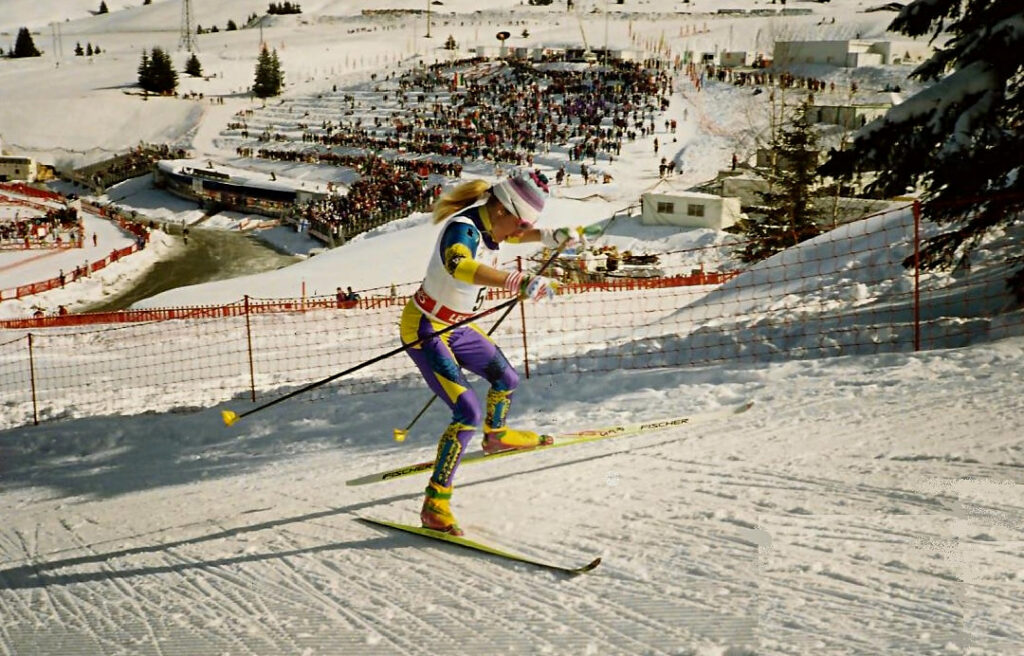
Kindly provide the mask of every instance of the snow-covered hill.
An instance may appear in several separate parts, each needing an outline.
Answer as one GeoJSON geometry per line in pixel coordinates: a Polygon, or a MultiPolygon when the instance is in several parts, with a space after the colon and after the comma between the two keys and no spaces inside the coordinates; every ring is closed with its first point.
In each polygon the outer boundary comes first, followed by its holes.
{"type": "MultiPolygon", "coordinates": [[[[225,31],[229,19],[241,27],[250,14],[264,12],[268,3],[257,0],[207,0],[192,3],[195,23],[207,30],[217,25],[220,32],[198,36],[198,53],[206,78],[182,77],[179,93],[204,93],[204,100],[141,98],[124,94],[134,91],[141,51],[157,46],[171,52],[180,70],[188,55],[179,49],[182,8],[180,0],[155,0],[152,4],[111,2],[109,14],[91,15],[100,3],[89,0],[6,0],[0,21],[0,37],[6,35],[10,47],[19,28],[29,26],[44,57],[0,61],[0,135],[6,148],[66,167],[96,161],[145,141],[191,146],[201,153],[211,152],[202,125],[221,130],[235,111],[256,106],[248,96],[261,38],[279,51],[287,84],[286,97],[321,92],[335,84],[342,86],[361,81],[395,63],[422,57],[427,63],[450,57],[439,38],[425,38],[425,18],[408,15],[375,19],[361,16],[362,9],[381,9],[379,2],[320,0],[302,3],[302,15],[268,17],[260,28],[225,31]],[[94,57],[74,57],[75,43],[100,45],[103,53],[94,57]],[[224,97],[225,106],[210,104],[209,97],[224,97]]],[[[864,13],[860,0],[846,0],[815,6],[813,15],[775,18],[717,17],[720,4],[714,0],[696,0],[689,5],[663,0],[610,6],[606,21],[603,2],[577,3],[577,13],[568,15],[562,5],[532,7],[510,0],[489,4],[486,12],[469,0],[452,0],[433,8],[432,31],[445,39],[450,33],[465,50],[493,43],[497,30],[513,28],[512,46],[587,42],[614,47],[661,44],[675,50],[769,49],[773,39],[815,34],[820,38],[881,37],[891,13],[864,13]],[[834,24],[823,19],[839,16],[834,24]]],[[[386,8],[421,10],[426,6],[420,0],[397,0],[386,8]]],[[[729,5],[752,10],[760,6],[757,0],[740,0],[729,5]]]]}
{"type": "Polygon", "coordinates": [[[323,392],[275,407],[226,430],[215,408],[199,412],[87,418],[4,432],[0,582],[2,653],[203,654],[493,653],[908,654],[1015,654],[1024,638],[1024,560],[1021,548],[1024,408],[1018,395],[1024,343],[1018,338],[959,350],[756,365],[547,377],[524,383],[513,414],[517,423],[553,430],[678,415],[754,399],[754,409],[734,419],[466,467],[459,475],[454,507],[473,536],[554,561],[578,564],[600,554],[605,561],[596,571],[576,580],[361,525],[357,515],[415,522],[424,481],[415,478],[356,489],[344,481],[383,467],[430,459],[445,414],[434,408],[399,446],[390,437],[427,398],[420,389],[354,396],[323,392]]]}
{"type": "MultiPolygon", "coordinates": [[[[60,392],[40,426],[23,425],[32,412],[22,357],[25,331],[0,334],[0,389],[7,389],[0,433],[0,654],[535,654],[1019,654],[1024,637],[1024,402],[1019,392],[1024,353],[1019,309],[1010,312],[986,249],[1020,239],[1012,230],[980,246],[970,276],[933,275],[923,280],[925,321],[941,307],[948,324],[969,324],[974,343],[961,349],[939,338],[925,351],[851,355],[855,347],[773,328],[842,317],[843,327],[887,320],[892,337],[907,343],[905,258],[910,212],[901,211],[841,228],[764,263],[716,290],[643,292],[658,312],[605,332],[565,325],[575,302],[622,316],[632,308],[628,294],[609,294],[596,303],[570,296],[530,310],[543,355],[516,395],[512,423],[552,432],[702,413],[753,400],[748,413],[659,432],[503,459],[459,470],[453,507],[472,537],[567,565],[603,556],[599,569],[575,579],[363,525],[361,514],[415,524],[425,482],[420,476],[359,488],[345,481],[384,468],[431,459],[448,416],[436,403],[399,444],[391,439],[429,399],[403,354],[362,375],[390,378],[372,393],[356,394],[344,384],[322,387],[224,426],[219,412],[254,408],[198,321],[74,333],[66,353],[47,355],[47,390],[60,392]],[[717,330],[762,356],[701,366],[568,373],[545,362],[586,351],[607,332],[603,349],[653,354],[700,346],[688,331],[696,325],[717,330]],[[145,381],[123,386],[102,367],[131,352],[145,381]],[[180,366],[197,358],[224,375],[215,381],[179,381],[180,366]],[[1002,306],[979,305],[978,289],[1002,306]]],[[[10,40],[21,25],[32,27],[44,58],[0,62],[0,132],[6,148],[58,163],[91,162],[144,141],[174,142],[212,158],[227,156],[220,135],[233,113],[258,106],[246,99],[260,32],[245,30],[200,36],[199,55],[211,79],[183,80],[183,90],[205,93],[204,101],[130,97],[141,48],[176,48],[181,5],[177,0],[109,2],[110,15],[91,16],[99,0],[3,0],[0,28],[10,40]],[[70,55],[79,39],[104,47],[92,60],[70,55]],[[65,57],[55,58],[51,22],[60,22],[65,57]]],[[[711,50],[763,47],[773,38],[879,36],[892,13],[864,13],[868,2],[792,3],[815,14],[790,18],[715,17],[718,0],[580,2],[579,22],[558,4],[548,8],[452,0],[433,6],[435,38],[425,40],[423,18],[365,19],[356,15],[378,1],[305,0],[302,15],[266,21],[263,38],[280,51],[290,85],[283,101],[314,102],[328,87],[367,83],[369,75],[414,54],[429,55],[450,32],[462,43],[489,43],[497,29],[530,30],[530,42],[593,40],[623,45],[637,41],[711,50]]],[[[426,217],[416,214],[284,270],[168,292],[145,305],[222,303],[247,295],[295,297],[302,285],[323,295],[341,284],[364,288],[417,281],[433,233],[426,217]]],[[[712,177],[758,129],[759,102],[741,89],[710,83],[700,95],[680,84],[665,117],[679,120],[678,141],[663,145],[681,166],[680,185],[712,177]]],[[[562,187],[544,219],[552,225],[588,223],[630,205],[658,180],[650,141],[639,140],[610,168],[615,180],[592,195],[562,187]]],[[[677,267],[721,264],[728,249],[681,254],[731,239],[709,231],[675,232],[622,219],[601,239],[625,249],[672,252],[677,267]]],[[[111,192],[124,206],[163,221],[191,222],[197,214],[133,183],[111,192]]],[[[209,28],[266,8],[256,0],[195,1],[196,22],[209,28]]],[[[334,332],[306,354],[313,364],[368,357],[334,332]]],[[[282,354],[304,323],[279,315],[282,354]]],[[[393,323],[362,327],[373,341],[394,344],[393,323]]],[[[881,86],[900,71],[858,71],[881,86]]],[[[94,293],[71,285],[53,303],[94,293]]],[[[260,388],[261,403],[292,388],[260,388]]],[[[422,9],[420,1],[394,0],[388,7],[422,9]]],[[[737,0],[728,7],[764,8],[768,2],[737,0]]],[[[125,271],[139,271],[147,262],[126,259],[125,271]]],[[[268,385],[295,382],[277,370],[268,385]]]]}
{"type": "MultiPolygon", "coordinates": [[[[438,652],[782,654],[1014,654],[1024,637],[1024,553],[1020,548],[1024,515],[1024,403],[1018,393],[1024,352],[1019,319],[1004,325],[1003,337],[965,348],[696,367],[562,374],[535,362],[542,375],[523,381],[512,414],[514,423],[552,432],[702,413],[752,400],[748,413],[632,438],[616,439],[466,467],[458,472],[455,508],[471,537],[564,565],[604,558],[598,570],[576,579],[366,526],[355,519],[366,515],[415,524],[424,481],[418,476],[365,487],[347,487],[345,481],[378,470],[431,459],[448,414],[435,406],[416,424],[404,444],[390,439],[428,399],[424,389],[407,381],[371,394],[351,394],[347,386],[321,388],[223,427],[219,411],[251,409],[247,395],[200,410],[223,390],[196,384],[134,389],[101,414],[68,404],[69,418],[2,432],[0,496],[8,509],[0,536],[0,600],[2,653],[191,653],[426,654],[438,652]],[[173,411],[135,414],[167,401],[173,411]]],[[[766,265],[681,309],[702,321],[731,318],[730,336],[753,343],[776,308],[758,305],[763,299],[815,298],[766,265]]],[[[825,292],[852,273],[871,294],[880,290],[875,275],[893,264],[844,258],[826,238],[778,256],[797,270],[813,266],[825,292]]],[[[86,339],[75,353],[80,368],[112,342],[124,353],[163,333],[159,327],[86,339]]],[[[183,343],[175,333],[173,348],[148,347],[150,368],[175,376],[176,363],[161,357],[205,358],[206,342],[183,343]]],[[[622,348],[641,348],[643,334],[658,335],[668,350],[673,338],[656,322],[622,348]]],[[[905,231],[905,211],[878,222],[905,231]]],[[[416,228],[395,228],[392,240],[416,239],[416,228]]],[[[551,333],[530,309],[538,337],[551,333]]],[[[68,390],[69,402],[90,394],[68,390]]],[[[565,354],[579,345],[562,341],[565,354]]]]}

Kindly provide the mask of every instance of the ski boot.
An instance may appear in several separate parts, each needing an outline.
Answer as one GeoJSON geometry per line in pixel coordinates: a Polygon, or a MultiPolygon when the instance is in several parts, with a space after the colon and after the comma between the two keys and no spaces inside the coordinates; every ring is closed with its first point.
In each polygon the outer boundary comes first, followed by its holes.
{"type": "Polygon", "coordinates": [[[506,426],[505,420],[510,404],[513,390],[497,390],[492,387],[488,392],[487,401],[487,411],[482,448],[485,453],[490,454],[513,450],[527,449],[552,444],[554,439],[549,436],[543,436],[531,431],[523,431],[512,429],[506,426]]]}
{"type": "Polygon", "coordinates": [[[553,437],[546,435],[540,435],[531,431],[523,431],[505,427],[495,429],[485,429],[482,445],[483,451],[488,454],[499,453],[505,451],[529,449],[553,444],[553,437]]]}
{"type": "Polygon", "coordinates": [[[464,534],[451,511],[450,502],[453,486],[444,487],[431,480],[426,489],[426,496],[421,511],[421,527],[460,537],[464,534]]]}

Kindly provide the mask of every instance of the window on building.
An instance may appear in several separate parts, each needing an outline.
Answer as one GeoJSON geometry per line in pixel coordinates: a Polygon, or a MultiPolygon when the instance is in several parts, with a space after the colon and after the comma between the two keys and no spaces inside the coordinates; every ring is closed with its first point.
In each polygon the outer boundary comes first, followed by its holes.
{"type": "Polygon", "coordinates": [[[674,214],[674,202],[665,202],[659,201],[657,204],[657,213],[662,214],[674,214]]]}
{"type": "Polygon", "coordinates": [[[701,204],[688,204],[687,209],[687,215],[695,217],[704,217],[704,206],[701,204]]]}

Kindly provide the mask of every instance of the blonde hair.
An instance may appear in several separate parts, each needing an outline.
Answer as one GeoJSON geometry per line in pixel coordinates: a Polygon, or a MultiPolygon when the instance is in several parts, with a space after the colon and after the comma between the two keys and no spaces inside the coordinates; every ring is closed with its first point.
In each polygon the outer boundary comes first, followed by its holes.
{"type": "Polygon", "coordinates": [[[465,182],[440,196],[435,203],[433,211],[433,223],[439,223],[459,211],[478,201],[481,197],[492,186],[487,181],[480,179],[465,182]]]}

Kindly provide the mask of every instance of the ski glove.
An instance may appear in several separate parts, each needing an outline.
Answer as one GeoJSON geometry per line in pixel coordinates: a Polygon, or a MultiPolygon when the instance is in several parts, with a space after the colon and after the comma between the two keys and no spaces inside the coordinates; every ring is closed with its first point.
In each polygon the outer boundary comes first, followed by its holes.
{"type": "Polygon", "coordinates": [[[536,302],[552,299],[556,293],[558,285],[557,281],[543,276],[526,274],[521,287],[520,298],[528,298],[536,302]]]}
{"type": "Polygon", "coordinates": [[[531,299],[537,302],[553,298],[559,285],[558,281],[542,276],[520,272],[512,272],[505,281],[505,289],[517,293],[520,299],[531,299]]]}
{"type": "Polygon", "coordinates": [[[562,227],[553,229],[541,229],[541,243],[548,248],[557,248],[560,246],[567,248],[575,246],[586,248],[587,244],[587,240],[583,227],[562,227]]]}

